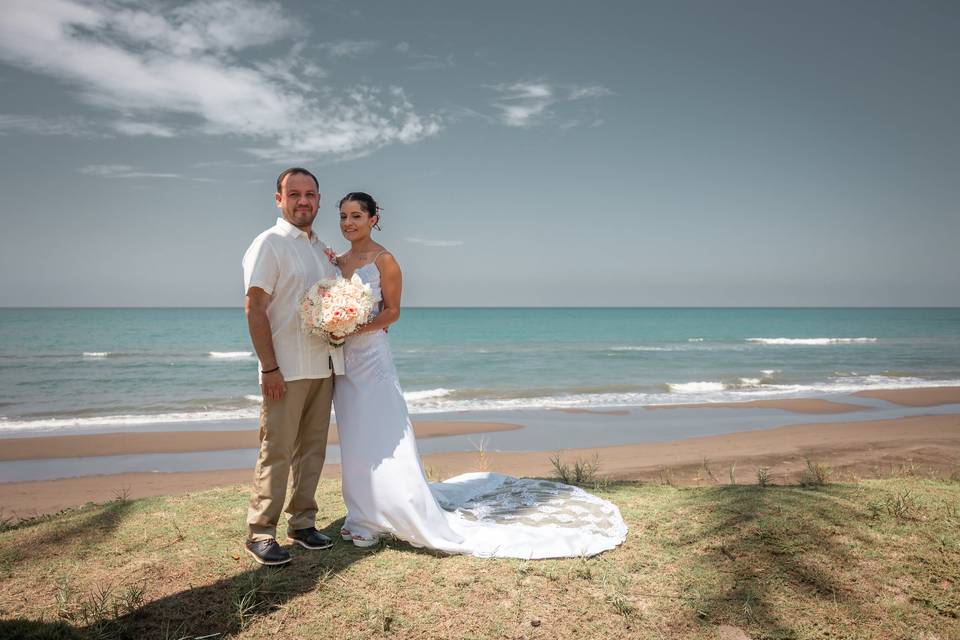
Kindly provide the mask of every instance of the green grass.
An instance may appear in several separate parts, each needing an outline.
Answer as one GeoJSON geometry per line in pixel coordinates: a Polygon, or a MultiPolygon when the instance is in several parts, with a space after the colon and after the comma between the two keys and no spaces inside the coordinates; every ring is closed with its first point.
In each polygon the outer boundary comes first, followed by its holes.
{"type": "MultiPolygon", "coordinates": [[[[602,482],[596,492],[618,504],[631,530],[624,546],[596,557],[540,561],[495,560],[442,556],[389,540],[369,553],[340,542],[331,551],[311,552],[293,547],[294,562],[286,568],[261,568],[242,552],[247,486],[230,487],[188,495],[94,505],[19,524],[7,523],[0,535],[0,637],[23,638],[557,638],[717,638],[721,626],[735,627],[751,638],[959,639],[960,631],[960,483],[910,477],[831,484],[813,468],[805,486],[724,484],[684,488],[665,483],[602,482]]],[[[319,524],[333,537],[344,516],[337,482],[324,480],[319,491],[319,524]]]]}

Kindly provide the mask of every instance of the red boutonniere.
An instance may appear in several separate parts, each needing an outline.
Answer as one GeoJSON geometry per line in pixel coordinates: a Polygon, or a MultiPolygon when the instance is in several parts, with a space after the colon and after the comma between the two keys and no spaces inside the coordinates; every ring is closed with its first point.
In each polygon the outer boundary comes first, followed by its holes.
{"type": "Polygon", "coordinates": [[[337,254],[333,250],[328,247],[324,248],[324,252],[331,264],[337,265],[337,254]]]}

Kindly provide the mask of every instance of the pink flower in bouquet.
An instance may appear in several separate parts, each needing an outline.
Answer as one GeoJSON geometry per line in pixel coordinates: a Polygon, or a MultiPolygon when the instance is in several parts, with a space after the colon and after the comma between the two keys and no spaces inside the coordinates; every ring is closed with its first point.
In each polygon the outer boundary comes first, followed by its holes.
{"type": "Polygon", "coordinates": [[[322,280],[308,288],[301,301],[301,314],[305,329],[311,333],[328,339],[331,345],[337,346],[342,344],[342,337],[351,333],[367,321],[373,307],[372,289],[355,274],[350,280],[342,278],[322,280]]]}

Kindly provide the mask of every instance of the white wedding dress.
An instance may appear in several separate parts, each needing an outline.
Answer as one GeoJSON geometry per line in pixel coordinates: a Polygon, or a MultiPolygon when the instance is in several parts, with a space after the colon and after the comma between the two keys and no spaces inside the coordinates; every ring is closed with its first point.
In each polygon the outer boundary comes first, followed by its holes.
{"type": "MultiPolygon", "coordinates": [[[[335,377],[334,403],[340,442],[343,497],[348,510],[344,528],[367,539],[390,535],[414,545],[450,553],[533,559],[539,558],[589,556],[614,548],[625,540],[627,528],[617,507],[576,487],[535,479],[520,479],[493,473],[467,473],[433,485],[426,480],[385,331],[349,337],[344,345],[345,374],[335,377]]],[[[381,299],[379,269],[372,262],[355,271],[370,286],[377,304],[381,299]]]]}

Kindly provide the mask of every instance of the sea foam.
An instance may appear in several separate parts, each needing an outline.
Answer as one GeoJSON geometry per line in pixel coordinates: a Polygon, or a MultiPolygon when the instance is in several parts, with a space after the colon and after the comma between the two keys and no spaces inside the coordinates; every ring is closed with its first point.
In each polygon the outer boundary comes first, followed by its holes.
{"type": "MultiPolygon", "coordinates": [[[[894,377],[881,375],[835,377],[828,381],[806,384],[780,384],[764,383],[754,386],[757,378],[739,378],[736,382],[700,381],[666,384],[666,390],[545,394],[532,388],[526,397],[514,389],[509,396],[496,394],[483,397],[464,397],[464,392],[445,388],[411,391],[404,394],[411,414],[583,408],[632,407],[682,403],[738,402],[759,399],[797,397],[814,397],[825,394],[850,393],[868,389],[960,386],[960,379],[931,380],[914,377],[894,377]]],[[[252,404],[243,407],[212,410],[178,411],[154,414],[132,414],[74,417],[42,417],[26,419],[0,417],[0,433],[111,431],[154,425],[250,420],[258,419],[260,396],[250,394],[243,397],[252,404]]]]}
{"type": "Polygon", "coordinates": [[[437,388],[435,389],[423,390],[406,392],[403,394],[405,399],[408,403],[412,403],[420,401],[436,399],[445,397],[451,395],[454,391],[444,388],[437,388]]]}
{"type": "Polygon", "coordinates": [[[722,382],[696,381],[698,382],[680,383],[667,383],[667,387],[671,393],[696,393],[722,391],[727,387],[722,382]]]}
{"type": "Polygon", "coordinates": [[[878,342],[878,338],[874,337],[838,338],[834,337],[814,338],[789,338],[782,337],[778,338],[746,338],[747,342],[757,343],[769,345],[790,345],[813,346],[819,346],[835,344],[847,344],[870,343],[878,342]]]}
{"type": "Polygon", "coordinates": [[[251,407],[242,409],[144,414],[131,414],[60,418],[14,419],[0,420],[0,431],[21,431],[54,432],[69,430],[82,430],[109,429],[115,427],[133,427],[162,424],[175,424],[199,422],[214,422],[256,419],[259,415],[259,408],[251,407]]]}
{"type": "Polygon", "coordinates": [[[253,356],[253,352],[249,351],[242,351],[222,352],[212,351],[207,353],[210,358],[225,359],[250,358],[253,356]]]}

